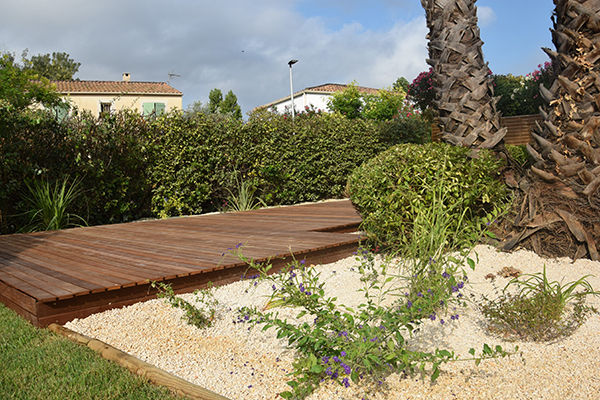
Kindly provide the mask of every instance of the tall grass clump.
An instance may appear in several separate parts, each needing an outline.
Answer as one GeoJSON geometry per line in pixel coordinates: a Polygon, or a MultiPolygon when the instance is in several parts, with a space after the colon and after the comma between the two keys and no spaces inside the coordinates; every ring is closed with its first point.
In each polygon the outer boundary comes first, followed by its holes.
{"type": "Polygon", "coordinates": [[[498,298],[492,299],[484,297],[480,305],[480,309],[488,321],[488,330],[493,333],[506,338],[540,342],[552,340],[570,335],[585,322],[590,315],[599,312],[594,308],[585,304],[586,297],[590,295],[600,296],[600,292],[594,290],[586,278],[592,275],[587,275],[577,280],[565,284],[557,281],[551,281],[547,278],[545,265],[542,273],[524,275],[509,281],[498,298]],[[528,278],[524,280],[518,279],[524,277],[528,278]]]}
{"type": "Polygon", "coordinates": [[[88,225],[82,217],[68,212],[77,198],[82,194],[79,188],[80,182],[75,179],[70,185],[67,177],[61,181],[57,181],[53,185],[47,181],[35,181],[26,183],[29,193],[24,199],[29,209],[27,215],[28,219],[28,223],[22,230],[28,232],[54,230],[62,229],[73,226],[88,225]]]}

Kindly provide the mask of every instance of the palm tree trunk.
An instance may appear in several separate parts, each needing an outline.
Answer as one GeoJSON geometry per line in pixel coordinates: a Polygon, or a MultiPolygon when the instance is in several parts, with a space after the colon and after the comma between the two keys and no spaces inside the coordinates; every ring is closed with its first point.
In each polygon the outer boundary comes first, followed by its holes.
{"type": "Polygon", "coordinates": [[[493,98],[493,88],[488,65],[484,60],[478,24],[476,0],[420,0],[426,12],[429,31],[429,58],[426,62],[433,67],[434,79],[438,82],[436,105],[438,109],[443,141],[456,145],[464,146],[476,149],[483,148],[490,149],[502,145],[506,130],[500,126],[500,116],[496,108],[497,98],[493,98]]]}

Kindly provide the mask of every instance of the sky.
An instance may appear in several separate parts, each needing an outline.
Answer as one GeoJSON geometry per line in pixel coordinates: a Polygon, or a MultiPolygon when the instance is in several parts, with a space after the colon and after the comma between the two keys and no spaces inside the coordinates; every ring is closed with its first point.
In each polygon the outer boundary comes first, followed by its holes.
{"type": "MultiPolygon", "coordinates": [[[[129,72],[133,81],[168,82],[183,93],[184,108],[197,101],[207,104],[210,90],[220,88],[224,95],[230,90],[235,93],[244,114],[257,107],[290,95],[290,59],[299,60],[292,68],[294,91],[327,83],[345,84],[355,81],[360,85],[375,88],[389,87],[401,76],[411,82],[420,72],[428,70],[425,12],[419,0],[230,0],[226,2],[217,0],[85,0],[0,0],[0,52],[14,53],[19,57],[24,49],[29,49],[29,55],[63,52],[82,65],[75,77],[84,80],[121,80],[123,72],[129,72]]],[[[541,47],[553,48],[550,31],[553,0],[478,0],[477,6],[484,56],[494,74],[526,75],[548,59],[541,47]]]]}

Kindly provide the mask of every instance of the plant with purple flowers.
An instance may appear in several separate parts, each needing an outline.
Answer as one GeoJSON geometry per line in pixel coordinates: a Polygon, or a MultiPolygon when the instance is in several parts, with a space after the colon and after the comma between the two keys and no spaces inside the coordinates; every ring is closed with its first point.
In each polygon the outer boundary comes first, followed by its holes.
{"type": "MultiPolygon", "coordinates": [[[[267,274],[268,266],[256,266],[252,260],[248,260],[250,269],[258,270],[262,277],[258,278],[279,289],[272,292],[264,309],[246,308],[240,310],[238,321],[263,326],[263,330],[275,327],[278,338],[284,338],[299,354],[293,365],[293,380],[288,383],[293,390],[279,394],[285,399],[302,399],[314,391],[322,381],[332,380],[348,388],[352,382],[375,383],[382,380],[393,371],[410,375],[430,365],[433,371],[431,377],[434,381],[439,374],[439,366],[443,363],[460,360],[452,352],[438,349],[430,353],[408,350],[405,337],[414,333],[415,329],[429,318],[444,324],[457,320],[456,307],[451,308],[451,316],[447,318],[447,307],[456,302],[466,279],[455,277],[455,270],[446,263],[445,257],[439,257],[435,264],[441,268],[429,282],[438,282],[437,286],[432,286],[415,292],[409,287],[397,287],[398,277],[391,274],[396,267],[390,258],[378,259],[371,252],[360,249],[356,254],[360,264],[358,268],[362,278],[365,301],[354,309],[336,303],[336,298],[327,297],[319,274],[314,268],[294,260],[278,274],[267,274]],[[280,318],[277,312],[269,311],[276,307],[292,307],[300,309],[295,322],[280,318]],[[312,324],[300,319],[305,316],[312,316],[312,324]],[[395,300],[385,302],[387,296],[395,296],[395,300]]],[[[505,356],[509,354],[500,347],[486,353],[487,344],[480,356],[468,359],[479,361],[483,359],[505,356]]],[[[242,255],[239,249],[231,253],[242,255]]]]}

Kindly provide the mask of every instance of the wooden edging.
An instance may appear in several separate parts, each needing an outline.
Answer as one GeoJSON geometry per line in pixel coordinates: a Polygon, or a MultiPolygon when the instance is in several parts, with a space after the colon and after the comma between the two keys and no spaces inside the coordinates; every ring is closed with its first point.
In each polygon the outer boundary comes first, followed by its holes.
{"type": "Polygon", "coordinates": [[[165,386],[178,395],[187,397],[191,399],[206,400],[229,400],[229,399],[211,391],[198,386],[141,360],[133,356],[119,350],[101,341],[93,339],[73,331],[61,325],[53,323],[48,326],[49,330],[66,337],[95,351],[101,354],[105,359],[113,361],[128,369],[132,372],[138,375],[144,376],[153,383],[158,385],[165,386]]]}

